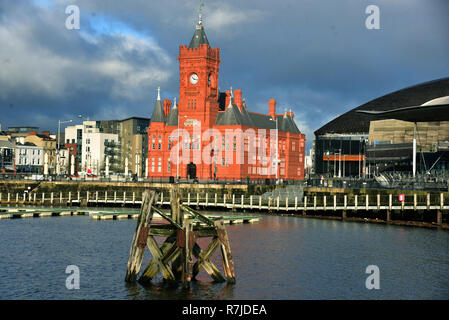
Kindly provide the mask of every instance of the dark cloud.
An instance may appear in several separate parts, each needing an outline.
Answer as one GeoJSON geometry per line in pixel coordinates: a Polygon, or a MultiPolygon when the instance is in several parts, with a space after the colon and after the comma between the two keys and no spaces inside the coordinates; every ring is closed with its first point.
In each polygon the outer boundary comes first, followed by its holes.
{"type": "MultiPolygon", "coordinates": [[[[252,111],[267,112],[267,101],[272,97],[277,98],[279,111],[292,108],[300,129],[307,133],[308,147],[313,139],[312,132],[335,116],[381,95],[421,82],[449,76],[448,2],[443,0],[374,1],[380,7],[381,30],[366,30],[365,25],[365,9],[372,1],[329,0],[323,1],[299,0],[266,1],[262,0],[231,1],[210,1],[206,2],[203,16],[207,35],[212,46],[220,46],[222,62],[220,69],[220,86],[222,90],[230,87],[243,89],[243,94],[252,111]]],[[[0,39],[3,47],[0,53],[0,107],[5,118],[1,120],[3,126],[36,124],[54,129],[58,119],[81,113],[94,117],[108,118],[151,115],[157,86],[161,86],[163,97],[172,98],[178,95],[178,67],[176,59],[179,45],[188,44],[193,33],[198,11],[198,1],[168,0],[164,1],[108,0],[46,1],[47,5],[35,6],[28,1],[1,2],[0,7],[0,39]],[[82,22],[80,31],[69,31],[64,28],[65,6],[75,4],[80,7],[82,22]],[[98,17],[106,24],[117,26],[103,33],[98,26],[98,17]]]]}

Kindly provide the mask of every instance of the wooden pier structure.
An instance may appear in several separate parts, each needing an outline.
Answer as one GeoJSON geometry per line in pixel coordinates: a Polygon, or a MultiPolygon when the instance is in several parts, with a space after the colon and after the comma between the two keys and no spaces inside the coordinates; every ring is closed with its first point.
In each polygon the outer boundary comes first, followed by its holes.
{"type": "Polygon", "coordinates": [[[165,280],[182,282],[184,287],[188,287],[190,282],[194,279],[202,268],[217,282],[235,283],[234,265],[228,236],[222,218],[212,219],[201,214],[183,203],[180,193],[176,189],[170,191],[170,201],[171,211],[169,215],[165,214],[154,206],[156,198],[156,191],[146,191],[143,196],[143,203],[139,216],[135,233],[132,242],[125,280],[129,282],[135,282],[140,272],[145,249],[148,248],[153,258],[140,277],[138,281],[143,284],[150,284],[152,279],[160,272],[165,280]],[[211,256],[217,248],[221,248],[224,276],[210,260],[211,256]],[[206,237],[212,238],[209,244],[203,251],[198,244],[197,239],[206,237]],[[163,217],[166,223],[162,224],[153,222],[154,212],[163,217]],[[156,235],[165,238],[160,248],[155,239],[156,235]]]}
{"type": "MultiPolygon", "coordinates": [[[[448,193],[425,193],[405,194],[404,201],[399,201],[397,195],[389,194],[350,194],[328,195],[324,194],[308,195],[301,198],[297,197],[280,199],[280,197],[268,198],[257,195],[250,195],[195,193],[188,192],[183,194],[184,202],[186,206],[207,210],[251,211],[261,213],[265,212],[279,214],[309,216],[329,215],[345,219],[351,216],[364,219],[372,215],[376,215],[387,222],[394,220],[396,215],[400,220],[407,220],[409,216],[419,213],[427,220],[433,220],[434,225],[441,226],[447,218],[449,208],[448,193]]],[[[74,193],[14,193],[0,193],[0,206],[37,206],[64,207],[66,211],[71,211],[73,207],[93,208],[98,207],[122,207],[137,211],[128,213],[128,218],[136,218],[139,213],[137,210],[142,204],[143,193],[123,192],[104,193],[87,191],[74,193]]],[[[115,214],[103,209],[91,217],[98,220],[125,219],[124,215],[115,214]]],[[[161,192],[156,197],[154,204],[160,207],[170,207],[170,201],[169,194],[161,192]]],[[[4,215],[0,213],[0,219],[9,217],[4,215]]]]}

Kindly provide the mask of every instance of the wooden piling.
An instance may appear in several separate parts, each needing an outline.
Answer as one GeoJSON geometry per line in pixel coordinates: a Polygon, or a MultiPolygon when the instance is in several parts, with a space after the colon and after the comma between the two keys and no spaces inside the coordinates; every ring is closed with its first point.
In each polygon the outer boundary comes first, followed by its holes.
{"type": "MultiPolygon", "coordinates": [[[[231,283],[235,283],[234,263],[231,253],[229,241],[224,224],[224,220],[220,218],[214,221],[187,206],[182,203],[181,193],[173,188],[170,192],[170,202],[171,212],[169,216],[153,206],[146,195],[144,199],[132,243],[125,280],[129,282],[135,281],[140,270],[144,250],[147,246],[153,257],[139,279],[140,284],[148,284],[160,271],[165,280],[181,282],[186,289],[202,268],[217,282],[227,281],[231,283]],[[225,276],[223,277],[218,268],[209,260],[213,253],[220,246],[225,276]],[[151,224],[152,212],[157,212],[160,216],[169,222],[169,224],[151,224]],[[213,237],[206,250],[202,250],[196,241],[200,237],[213,237]],[[160,248],[154,238],[155,235],[167,237],[160,248]],[[184,214],[188,213],[189,217],[184,218],[184,214]]],[[[158,198],[153,193],[152,199],[158,198]]]]}
{"type": "Polygon", "coordinates": [[[145,191],[144,199],[141,208],[141,210],[137,224],[137,228],[132,241],[125,280],[125,281],[129,282],[133,282],[135,281],[140,270],[146,244],[148,243],[149,247],[153,245],[152,241],[148,241],[149,226],[151,222],[153,215],[152,205],[155,198],[155,191],[145,191]]]}

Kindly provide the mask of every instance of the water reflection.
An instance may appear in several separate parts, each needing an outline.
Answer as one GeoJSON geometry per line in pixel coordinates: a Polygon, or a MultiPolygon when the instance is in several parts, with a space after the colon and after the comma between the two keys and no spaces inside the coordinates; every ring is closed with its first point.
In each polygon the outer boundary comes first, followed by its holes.
{"type": "Polygon", "coordinates": [[[177,299],[182,300],[204,299],[209,300],[227,300],[235,298],[233,293],[235,285],[226,283],[221,283],[198,281],[192,281],[189,288],[183,288],[182,284],[163,280],[153,282],[149,285],[132,284],[126,283],[125,286],[127,291],[127,295],[130,299],[139,300],[152,300],[156,299],[167,300],[177,299]]]}
{"type": "MultiPolygon", "coordinates": [[[[126,284],[124,278],[130,247],[136,224],[136,220],[110,221],[98,222],[84,216],[73,216],[44,219],[15,219],[0,221],[0,298],[5,299],[247,299],[255,300],[264,299],[449,299],[449,232],[445,230],[436,230],[377,224],[368,224],[308,218],[264,216],[259,223],[226,226],[231,244],[231,248],[235,266],[236,284],[213,283],[210,276],[202,269],[188,290],[163,281],[160,275],[154,279],[151,287],[144,287],[139,284],[126,284]],[[81,269],[81,289],[73,291],[65,289],[65,267],[74,264],[81,269]],[[378,265],[381,272],[381,290],[369,290],[365,289],[366,267],[371,264],[378,265]]],[[[217,249],[211,260],[222,272],[221,252],[217,249]]],[[[142,271],[151,260],[151,255],[147,252],[144,257],[142,271]]],[[[211,240],[202,238],[198,242],[203,250],[211,240]]]]}

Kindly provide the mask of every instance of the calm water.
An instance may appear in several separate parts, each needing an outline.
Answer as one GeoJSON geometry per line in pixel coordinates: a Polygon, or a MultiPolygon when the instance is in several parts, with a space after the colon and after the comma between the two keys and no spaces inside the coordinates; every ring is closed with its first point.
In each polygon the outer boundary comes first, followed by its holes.
{"type": "MultiPolygon", "coordinates": [[[[95,221],[85,215],[64,217],[17,219],[0,221],[0,299],[449,299],[449,232],[416,228],[287,217],[264,216],[260,223],[228,226],[237,280],[236,285],[214,284],[204,270],[188,291],[166,286],[157,278],[151,288],[144,288],[139,285],[127,285],[124,281],[130,245],[137,220],[107,221],[95,221]],[[365,270],[368,265],[377,265],[380,270],[380,290],[366,290],[365,285],[366,275],[365,270]],[[65,270],[67,265],[77,265],[80,270],[80,290],[68,290],[65,286],[66,277],[65,270]]],[[[151,258],[148,253],[144,259],[145,266],[151,258]]]]}

